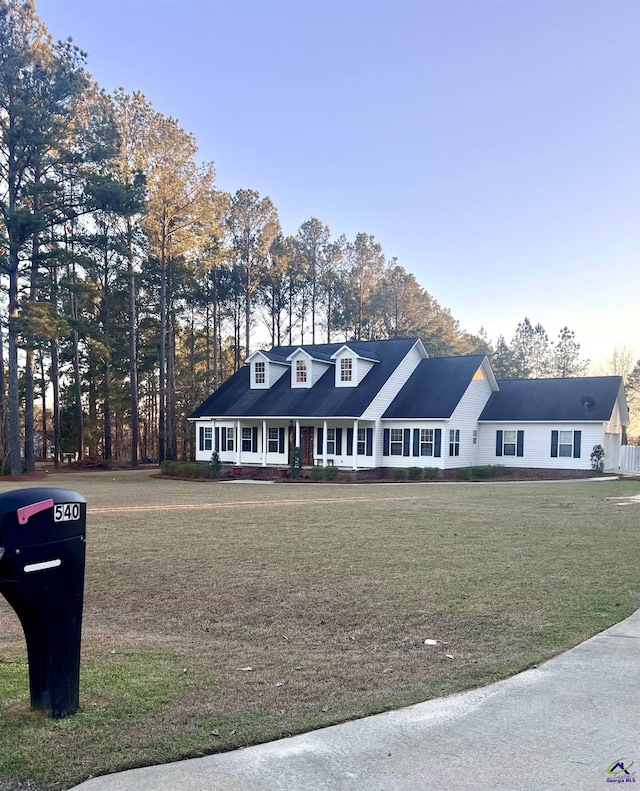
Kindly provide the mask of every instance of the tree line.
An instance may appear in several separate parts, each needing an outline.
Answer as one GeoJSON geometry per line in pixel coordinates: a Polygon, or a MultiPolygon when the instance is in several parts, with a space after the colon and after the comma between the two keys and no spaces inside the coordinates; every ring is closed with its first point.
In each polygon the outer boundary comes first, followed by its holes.
{"type": "Polygon", "coordinates": [[[333,238],[326,224],[312,216],[292,235],[284,234],[273,201],[248,188],[230,194],[216,188],[214,164],[198,162],[196,141],[175,119],[161,114],[140,92],[105,94],[86,71],[86,56],[70,41],[54,42],[37,16],[33,0],[0,0],[0,378],[0,455],[11,475],[34,467],[37,456],[52,455],[57,465],[65,452],[77,459],[159,460],[191,456],[193,437],[186,419],[191,410],[241,366],[253,347],[420,335],[432,357],[481,352],[490,354],[498,376],[578,375],[584,369],[573,333],[564,327],[556,344],[550,344],[542,328],[524,319],[510,345],[501,336],[494,349],[483,331],[474,336],[462,330],[459,324],[370,234],[333,238]]]}

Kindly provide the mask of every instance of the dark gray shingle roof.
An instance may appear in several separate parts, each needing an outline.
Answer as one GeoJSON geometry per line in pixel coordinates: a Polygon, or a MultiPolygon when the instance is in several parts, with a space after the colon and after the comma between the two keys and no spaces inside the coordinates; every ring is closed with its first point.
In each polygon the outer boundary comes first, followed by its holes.
{"type": "Polygon", "coordinates": [[[484,359],[484,355],[470,355],[461,357],[429,358],[421,361],[416,369],[383,415],[383,418],[396,419],[404,418],[411,419],[433,419],[450,417],[484,359]]]}
{"type": "Polygon", "coordinates": [[[499,391],[493,393],[480,416],[479,420],[494,421],[517,421],[521,422],[538,421],[605,421],[610,419],[616,399],[622,383],[621,377],[584,377],[576,378],[498,380],[499,391]],[[587,404],[593,404],[585,407],[582,402],[587,399],[587,404]]]}
{"type": "Polygon", "coordinates": [[[355,418],[361,416],[387,380],[413,346],[418,342],[417,338],[376,341],[359,341],[354,345],[347,343],[304,345],[285,347],[275,347],[269,352],[275,356],[270,359],[283,359],[298,348],[303,348],[317,359],[322,359],[321,355],[330,355],[347,344],[363,356],[379,360],[369,371],[357,387],[335,387],[335,369],[332,365],[311,388],[291,388],[290,377],[286,372],[270,389],[250,389],[250,367],[244,366],[198,407],[189,417],[194,418],[210,416],[221,417],[351,417],[355,418]]]}

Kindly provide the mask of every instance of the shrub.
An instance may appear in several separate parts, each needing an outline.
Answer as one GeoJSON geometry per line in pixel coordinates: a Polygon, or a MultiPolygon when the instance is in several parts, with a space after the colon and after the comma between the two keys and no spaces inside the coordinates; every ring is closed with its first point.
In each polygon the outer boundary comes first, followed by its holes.
{"type": "Polygon", "coordinates": [[[206,478],[211,477],[210,466],[196,462],[180,461],[166,460],[161,463],[160,467],[162,475],[184,478],[206,478]]]}
{"type": "Polygon", "coordinates": [[[408,479],[413,480],[420,480],[422,477],[422,469],[419,467],[409,467],[407,470],[408,479]]]}
{"type": "Polygon", "coordinates": [[[407,476],[407,470],[403,468],[392,468],[392,477],[394,480],[401,481],[406,480],[407,476]]]}
{"type": "Polygon", "coordinates": [[[221,469],[221,463],[219,453],[216,449],[212,453],[210,461],[210,470],[211,476],[215,478],[219,477],[221,469]]]}
{"type": "Polygon", "coordinates": [[[469,468],[471,472],[471,477],[481,479],[487,479],[502,474],[505,465],[477,465],[469,468]]]}
{"type": "Polygon", "coordinates": [[[331,466],[331,465],[324,468],[323,469],[325,479],[331,481],[336,480],[338,477],[339,470],[337,466],[331,466]]]}
{"type": "Polygon", "coordinates": [[[290,463],[290,469],[289,474],[292,479],[296,479],[300,478],[302,467],[302,447],[295,447],[293,450],[290,463]]]}
{"type": "Polygon", "coordinates": [[[458,480],[465,481],[471,480],[472,475],[472,471],[470,467],[465,467],[456,469],[456,476],[458,480]]]}
{"type": "Polygon", "coordinates": [[[320,466],[314,466],[311,470],[311,480],[318,481],[324,479],[324,469],[320,466]]]}
{"type": "Polygon", "coordinates": [[[426,480],[436,480],[439,476],[441,470],[437,467],[425,467],[423,470],[423,478],[426,480]]]}
{"type": "Polygon", "coordinates": [[[597,472],[604,472],[604,462],[605,452],[603,447],[599,444],[594,446],[590,456],[592,469],[597,472]]]}

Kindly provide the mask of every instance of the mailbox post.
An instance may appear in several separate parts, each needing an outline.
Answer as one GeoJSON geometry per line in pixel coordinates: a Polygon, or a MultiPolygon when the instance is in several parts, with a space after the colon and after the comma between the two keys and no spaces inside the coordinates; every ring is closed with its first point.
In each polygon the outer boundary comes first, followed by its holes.
{"type": "Polygon", "coordinates": [[[75,491],[53,488],[30,488],[0,494],[0,590],[18,616],[24,631],[28,654],[31,708],[48,711],[53,718],[62,718],[73,714],[79,709],[79,677],[85,558],[86,516],[86,500],[75,491]]]}

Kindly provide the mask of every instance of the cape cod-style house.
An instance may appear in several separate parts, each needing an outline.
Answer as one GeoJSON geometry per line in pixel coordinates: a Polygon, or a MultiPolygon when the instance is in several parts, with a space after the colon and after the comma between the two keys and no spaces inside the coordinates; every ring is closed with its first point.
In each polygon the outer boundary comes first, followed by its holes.
{"type": "Polygon", "coordinates": [[[303,465],[334,465],[344,469],[421,466],[448,469],[489,463],[524,468],[591,469],[591,449],[600,444],[605,450],[605,468],[617,467],[623,431],[629,419],[621,377],[592,377],[528,380],[496,380],[486,355],[429,358],[419,337],[400,339],[277,347],[252,353],[241,368],[189,416],[196,426],[196,460],[210,461],[213,450],[218,450],[221,461],[244,466],[287,466],[294,448],[301,448],[303,465]]]}

